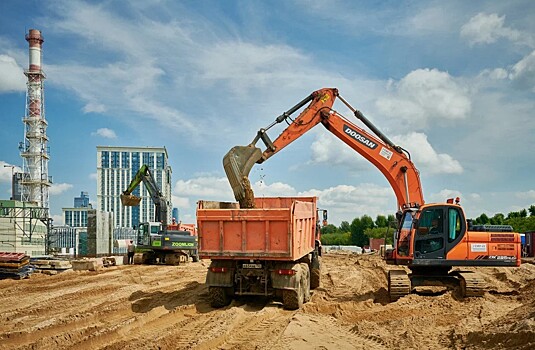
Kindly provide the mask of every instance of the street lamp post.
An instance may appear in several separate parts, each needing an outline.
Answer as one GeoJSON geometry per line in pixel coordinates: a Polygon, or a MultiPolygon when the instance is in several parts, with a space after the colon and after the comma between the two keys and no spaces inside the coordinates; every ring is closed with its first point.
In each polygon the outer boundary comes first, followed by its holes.
{"type": "Polygon", "coordinates": [[[14,182],[14,170],[15,166],[14,165],[4,164],[4,167],[10,167],[11,169],[11,200],[14,200],[15,195],[14,182]]]}

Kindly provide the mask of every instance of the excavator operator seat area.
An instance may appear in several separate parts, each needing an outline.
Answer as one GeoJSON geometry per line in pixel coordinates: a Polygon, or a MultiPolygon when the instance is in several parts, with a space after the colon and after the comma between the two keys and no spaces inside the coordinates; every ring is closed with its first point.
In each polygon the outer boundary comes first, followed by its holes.
{"type": "Polygon", "coordinates": [[[434,205],[422,209],[415,226],[414,254],[415,258],[428,259],[445,259],[447,254],[460,240],[465,232],[464,217],[461,209],[454,205],[434,205]]]}
{"type": "MultiPolygon", "coordinates": [[[[444,252],[444,238],[443,207],[438,208],[431,208],[422,211],[419,218],[418,223],[417,235],[415,245],[415,255],[427,254],[440,251],[444,252]]],[[[439,254],[434,258],[444,258],[444,254],[439,254]]]]}
{"type": "Polygon", "coordinates": [[[438,209],[429,209],[422,212],[419,219],[418,232],[419,236],[430,234],[438,234],[443,232],[443,224],[442,215],[443,211],[441,207],[438,209]]]}

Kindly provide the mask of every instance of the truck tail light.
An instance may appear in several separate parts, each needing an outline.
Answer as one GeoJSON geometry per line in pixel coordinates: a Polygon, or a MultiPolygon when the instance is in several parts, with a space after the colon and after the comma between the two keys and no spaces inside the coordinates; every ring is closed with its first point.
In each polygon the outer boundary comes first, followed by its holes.
{"type": "Polygon", "coordinates": [[[295,275],[296,273],[296,271],[291,269],[278,269],[277,272],[279,275],[295,275]]]}
{"type": "Polygon", "coordinates": [[[228,269],[224,267],[211,267],[210,270],[211,272],[218,273],[223,273],[228,271],[228,269]]]}

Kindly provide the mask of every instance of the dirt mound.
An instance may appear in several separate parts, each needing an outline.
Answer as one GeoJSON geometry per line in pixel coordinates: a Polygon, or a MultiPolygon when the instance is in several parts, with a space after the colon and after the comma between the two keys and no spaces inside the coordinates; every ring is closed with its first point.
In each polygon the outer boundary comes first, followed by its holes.
{"type": "Polygon", "coordinates": [[[33,275],[27,280],[0,280],[0,349],[46,349],[50,348],[109,349],[334,349],[535,349],[535,265],[525,264],[518,268],[470,268],[483,276],[492,289],[481,298],[461,298],[455,290],[420,290],[393,303],[389,303],[387,289],[387,271],[393,267],[387,265],[376,255],[335,254],[323,256],[322,283],[302,310],[285,311],[280,303],[266,298],[240,298],[221,310],[209,307],[207,287],[203,285],[209,260],[178,266],[118,266],[95,272],[66,272],[55,276],[33,275]]]}

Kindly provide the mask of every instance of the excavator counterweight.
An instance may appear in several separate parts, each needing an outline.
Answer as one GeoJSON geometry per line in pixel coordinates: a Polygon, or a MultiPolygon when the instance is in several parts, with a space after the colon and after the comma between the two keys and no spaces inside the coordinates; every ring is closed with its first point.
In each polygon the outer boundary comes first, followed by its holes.
{"type": "Polygon", "coordinates": [[[260,148],[257,148],[253,144],[246,146],[235,146],[223,157],[223,166],[228,179],[234,193],[235,198],[240,203],[240,207],[245,208],[250,208],[254,206],[254,195],[252,191],[248,177],[250,171],[254,164],[262,158],[262,152],[260,148]]]}

